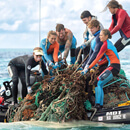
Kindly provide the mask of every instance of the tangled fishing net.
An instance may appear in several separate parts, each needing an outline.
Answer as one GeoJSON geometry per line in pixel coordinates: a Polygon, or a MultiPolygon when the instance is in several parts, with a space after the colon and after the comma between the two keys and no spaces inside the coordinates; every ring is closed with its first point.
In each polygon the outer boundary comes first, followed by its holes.
{"type": "MultiPolygon", "coordinates": [[[[6,114],[8,122],[18,121],[35,120],[46,121],[65,122],[75,120],[88,120],[87,114],[87,110],[85,109],[91,109],[91,106],[88,105],[86,101],[90,100],[88,101],[93,105],[94,105],[95,99],[95,92],[94,90],[95,86],[94,86],[96,79],[99,74],[98,67],[93,71],[88,72],[85,76],[82,76],[80,72],[78,71],[74,73],[78,65],[71,65],[67,66],[62,66],[61,70],[57,70],[55,71],[53,76],[48,75],[43,78],[45,79],[40,82],[35,83],[32,87],[32,93],[28,94],[20,103],[18,107],[10,106],[6,114]],[[53,79],[52,81],[49,79],[53,79]],[[52,77],[55,76],[55,78],[52,77]]],[[[125,77],[121,75],[119,75],[116,77],[105,86],[104,87],[104,108],[113,107],[117,106],[120,102],[121,103],[128,101],[130,97],[130,87],[125,77]]]]}

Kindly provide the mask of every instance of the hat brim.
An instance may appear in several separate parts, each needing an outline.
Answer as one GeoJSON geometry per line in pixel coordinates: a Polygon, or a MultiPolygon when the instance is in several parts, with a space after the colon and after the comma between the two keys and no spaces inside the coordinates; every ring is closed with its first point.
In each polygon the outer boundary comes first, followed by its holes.
{"type": "Polygon", "coordinates": [[[43,56],[43,51],[41,50],[36,50],[34,51],[35,55],[39,55],[43,56]]]}

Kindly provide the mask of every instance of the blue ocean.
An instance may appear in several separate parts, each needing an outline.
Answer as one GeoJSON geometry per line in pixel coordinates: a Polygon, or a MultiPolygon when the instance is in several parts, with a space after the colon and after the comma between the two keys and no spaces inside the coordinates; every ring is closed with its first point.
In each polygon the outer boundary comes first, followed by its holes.
{"type": "MultiPolygon", "coordinates": [[[[100,130],[121,130],[130,129],[130,125],[118,124],[113,124],[97,123],[86,121],[80,121],[80,122],[62,123],[61,124],[57,123],[38,122],[23,122],[5,123],[0,123],[0,129],[5,130],[12,130],[16,129],[25,130],[31,129],[32,130],[38,129],[36,130],[52,130],[56,129],[61,130],[65,129],[68,130],[100,130]]],[[[15,57],[27,54],[29,54],[29,55],[33,53],[33,49],[0,49],[0,86],[3,86],[3,82],[5,81],[9,81],[11,80],[8,73],[7,68],[7,66],[10,60],[15,57]]],[[[126,47],[124,50],[119,53],[119,55],[121,63],[121,68],[125,71],[127,79],[129,79],[130,81],[130,47],[126,47]]]]}

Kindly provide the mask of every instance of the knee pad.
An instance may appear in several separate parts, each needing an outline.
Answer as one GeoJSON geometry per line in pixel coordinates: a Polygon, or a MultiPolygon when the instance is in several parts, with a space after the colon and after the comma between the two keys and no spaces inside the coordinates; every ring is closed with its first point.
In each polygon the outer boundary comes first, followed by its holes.
{"type": "Polygon", "coordinates": [[[103,86],[104,85],[112,79],[113,79],[113,75],[111,71],[110,70],[106,70],[105,72],[101,74],[98,78],[99,79],[98,84],[99,85],[103,86]]]}
{"type": "Polygon", "coordinates": [[[129,46],[130,42],[130,38],[129,37],[126,41],[124,38],[121,40],[121,42],[124,46],[128,44],[129,46]]]}

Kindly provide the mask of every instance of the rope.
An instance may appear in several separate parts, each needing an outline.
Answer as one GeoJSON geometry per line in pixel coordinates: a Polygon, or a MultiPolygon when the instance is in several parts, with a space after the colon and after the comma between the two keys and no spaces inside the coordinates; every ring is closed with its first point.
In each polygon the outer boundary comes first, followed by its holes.
{"type": "Polygon", "coordinates": [[[38,108],[39,107],[38,98],[40,94],[40,91],[38,91],[35,97],[35,104],[38,108]]]}

